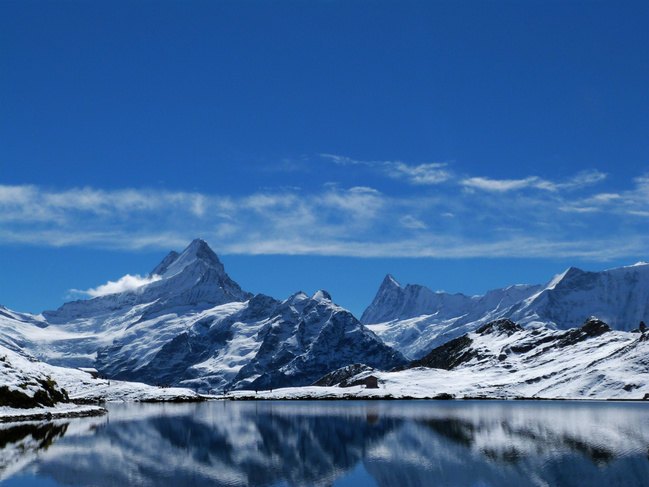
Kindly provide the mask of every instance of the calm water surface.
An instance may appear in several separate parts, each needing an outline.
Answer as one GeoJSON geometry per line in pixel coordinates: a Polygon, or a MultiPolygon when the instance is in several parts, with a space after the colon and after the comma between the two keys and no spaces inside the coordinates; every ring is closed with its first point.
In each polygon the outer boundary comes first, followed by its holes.
{"type": "Polygon", "coordinates": [[[43,423],[0,425],[0,483],[4,486],[189,486],[193,485],[254,486],[529,486],[649,486],[649,403],[618,403],[439,401],[314,401],[310,402],[216,402],[197,404],[110,404],[108,416],[43,423]]]}

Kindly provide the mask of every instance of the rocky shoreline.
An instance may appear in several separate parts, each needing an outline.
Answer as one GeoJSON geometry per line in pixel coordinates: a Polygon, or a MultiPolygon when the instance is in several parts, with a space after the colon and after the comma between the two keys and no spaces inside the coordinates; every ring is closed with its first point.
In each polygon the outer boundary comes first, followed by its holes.
{"type": "Polygon", "coordinates": [[[108,412],[104,407],[97,406],[65,404],[67,405],[48,408],[31,408],[27,409],[7,408],[0,408],[0,423],[7,423],[12,422],[50,420],[65,418],[72,418],[103,415],[108,412]]]}

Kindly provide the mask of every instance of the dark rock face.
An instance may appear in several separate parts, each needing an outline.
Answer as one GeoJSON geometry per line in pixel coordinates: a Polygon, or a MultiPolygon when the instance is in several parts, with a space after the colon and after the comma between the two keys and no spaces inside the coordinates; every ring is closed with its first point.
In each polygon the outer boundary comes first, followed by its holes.
{"type": "Polygon", "coordinates": [[[22,409],[42,407],[51,407],[62,402],[70,402],[66,391],[59,388],[56,382],[50,379],[36,379],[39,390],[32,396],[16,390],[11,390],[6,386],[0,387],[0,406],[5,406],[22,409]]]}
{"type": "Polygon", "coordinates": [[[600,320],[595,318],[590,318],[578,329],[569,330],[556,344],[557,347],[564,347],[572,345],[589,338],[596,337],[608,332],[612,330],[607,324],[600,320]]]}
{"type": "Polygon", "coordinates": [[[263,338],[262,346],[254,359],[240,371],[235,381],[251,376],[261,374],[249,387],[261,389],[308,385],[319,379],[325,373],[352,364],[361,362],[378,369],[387,370],[407,363],[401,354],[385,344],[375,335],[367,329],[348,311],[333,307],[331,302],[311,299],[298,315],[283,311],[281,326],[268,328],[263,338]]]}
{"type": "Polygon", "coordinates": [[[326,387],[338,385],[341,387],[347,387],[352,385],[348,380],[362,373],[372,371],[375,369],[364,364],[352,364],[329,373],[324,376],[315,382],[313,385],[326,387]]]}
{"type": "Polygon", "coordinates": [[[476,333],[483,335],[492,334],[498,334],[502,333],[506,334],[510,336],[515,333],[523,330],[523,328],[509,319],[499,319],[486,324],[477,329],[476,333]]]}
{"type": "Polygon", "coordinates": [[[468,334],[450,341],[443,345],[432,350],[429,354],[418,360],[411,362],[407,368],[424,367],[450,370],[461,364],[469,361],[477,356],[477,352],[471,349],[472,341],[468,334]]]}

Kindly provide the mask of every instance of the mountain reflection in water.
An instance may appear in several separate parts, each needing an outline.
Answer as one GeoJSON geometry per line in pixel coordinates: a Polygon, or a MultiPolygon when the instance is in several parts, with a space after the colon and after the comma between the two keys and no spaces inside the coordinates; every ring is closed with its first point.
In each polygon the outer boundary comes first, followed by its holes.
{"type": "Polygon", "coordinates": [[[354,485],[405,486],[436,485],[566,485],[646,486],[649,478],[649,403],[609,403],[466,401],[312,401],[308,402],[214,402],[198,404],[132,404],[110,405],[108,417],[75,419],[65,423],[0,425],[0,477],[10,485],[21,485],[21,479],[35,485],[45,480],[63,485],[103,486],[126,485],[157,486],[173,485],[278,486],[335,485],[353,475],[354,485]]]}

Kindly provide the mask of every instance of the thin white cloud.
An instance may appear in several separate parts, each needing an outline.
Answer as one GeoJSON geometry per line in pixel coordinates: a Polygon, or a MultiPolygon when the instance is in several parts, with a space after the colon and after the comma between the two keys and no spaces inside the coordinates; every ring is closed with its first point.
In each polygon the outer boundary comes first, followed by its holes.
{"type": "MultiPolygon", "coordinates": [[[[200,217],[205,214],[209,201],[205,196],[198,193],[159,191],[143,189],[127,189],[110,191],[86,187],[60,191],[41,188],[30,185],[13,186],[0,184],[0,221],[16,219],[27,221],[60,220],[73,213],[83,213],[101,216],[140,213],[147,213],[163,209],[184,212],[200,217]]],[[[215,206],[219,206],[219,201],[213,201],[215,206]]]]}
{"type": "Polygon", "coordinates": [[[396,162],[387,166],[386,170],[392,177],[404,179],[409,182],[416,185],[436,185],[452,179],[452,175],[447,168],[447,164],[443,163],[427,163],[416,165],[410,165],[400,162],[396,162]]]}
{"type": "Polygon", "coordinates": [[[531,176],[520,179],[496,179],[485,177],[467,177],[459,183],[466,187],[474,188],[486,191],[503,192],[514,191],[529,188],[549,191],[554,192],[562,190],[570,190],[577,189],[592,185],[602,181],[606,178],[606,174],[595,170],[579,172],[578,174],[564,181],[556,182],[541,178],[537,176],[531,176]]]}
{"type": "Polygon", "coordinates": [[[399,221],[401,225],[405,228],[416,230],[426,229],[428,227],[422,220],[418,219],[411,215],[404,215],[399,221]]]}
{"type": "Polygon", "coordinates": [[[358,160],[345,156],[327,153],[322,153],[318,155],[325,159],[327,159],[339,165],[358,165],[373,166],[381,163],[377,161],[366,161],[358,160]]]}
{"type": "Polygon", "coordinates": [[[600,193],[593,196],[592,195],[592,200],[595,201],[604,203],[614,201],[619,199],[622,197],[620,194],[614,193],[600,193]]]}
{"type": "Polygon", "coordinates": [[[577,174],[565,182],[556,184],[557,189],[575,189],[593,185],[603,181],[607,178],[607,174],[596,170],[591,170],[587,171],[583,171],[577,174]]]}
{"type": "Polygon", "coordinates": [[[448,167],[448,163],[440,162],[410,164],[397,160],[360,160],[346,156],[328,153],[320,153],[320,157],[337,165],[348,166],[364,166],[380,172],[393,179],[400,180],[412,185],[427,186],[433,186],[452,181],[456,182],[466,188],[497,192],[505,192],[526,189],[535,189],[553,192],[564,190],[573,190],[593,185],[603,181],[608,175],[596,170],[583,171],[565,180],[559,181],[553,181],[533,175],[518,179],[498,179],[481,176],[467,176],[458,180],[448,167]]]}
{"type": "Polygon", "coordinates": [[[398,179],[403,180],[410,184],[417,185],[436,185],[452,179],[453,175],[448,169],[446,163],[434,162],[436,163],[407,164],[401,161],[392,161],[388,160],[376,161],[370,161],[358,160],[344,156],[324,153],[319,156],[338,165],[364,166],[377,169],[383,174],[393,179],[398,179]]]}
{"type": "Polygon", "coordinates": [[[649,176],[644,175],[633,179],[634,186],[624,191],[599,193],[579,198],[562,208],[563,211],[583,212],[588,211],[621,216],[624,215],[636,217],[645,217],[649,211],[649,176]]]}
{"type": "Polygon", "coordinates": [[[127,274],[116,281],[109,281],[94,288],[90,288],[85,290],[71,289],[70,292],[76,294],[82,294],[93,298],[122,292],[133,291],[144,286],[160,280],[162,276],[156,275],[148,276],[133,275],[127,274]]]}
{"type": "Polygon", "coordinates": [[[521,189],[533,186],[540,179],[536,177],[530,177],[522,179],[502,179],[500,180],[483,177],[471,177],[462,180],[461,184],[466,187],[475,188],[487,191],[503,192],[521,189]]]}

